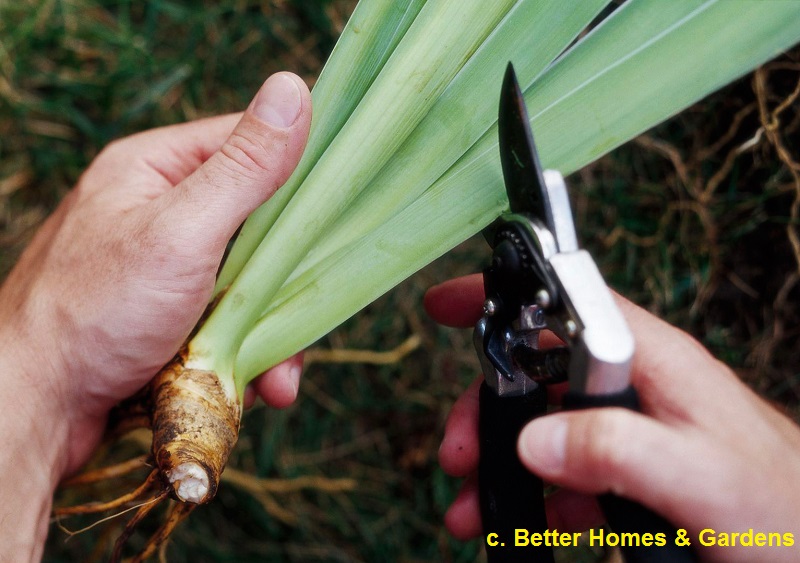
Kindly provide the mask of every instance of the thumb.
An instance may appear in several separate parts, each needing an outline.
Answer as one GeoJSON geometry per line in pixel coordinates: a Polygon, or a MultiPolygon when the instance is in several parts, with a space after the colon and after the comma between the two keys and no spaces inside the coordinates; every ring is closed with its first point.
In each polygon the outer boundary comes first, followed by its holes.
{"type": "Polygon", "coordinates": [[[297,165],[305,147],[311,122],[311,97],[308,89],[300,78],[290,73],[282,72],[273,75],[267,79],[224,144],[202,166],[163,196],[163,210],[172,225],[210,252],[221,251],[247,216],[276,192],[288,179],[297,165]]]}
{"type": "Polygon", "coordinates": [[[679,520],[687,517],[676,501],[676,492],[691,489],[699,494],[714,481],[715,465],[707,460],[713,456],[680,431],[639,413],[617,408],[606,408],[553,414],[534,420],[522,430],[518,443],[518,452],[523,465],[544,479],[561,486],[584,493],[599,494],[610,492],[642,503],[669,519],[679,520]]]}

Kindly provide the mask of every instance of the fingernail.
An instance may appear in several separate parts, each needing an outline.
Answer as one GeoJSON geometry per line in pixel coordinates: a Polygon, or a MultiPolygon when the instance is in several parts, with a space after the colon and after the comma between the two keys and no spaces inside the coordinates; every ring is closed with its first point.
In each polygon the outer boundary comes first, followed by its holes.
{"type": "Polygon", "coordinates": [[[518,443],[518,450],[522,461],[527,467],[535,472],[547,475],[559,474],[564,470],[566,454],[567,430],[567,422],[560,416],[546,416],[529,423],[521,432],[518,443]]]}
{"type": "Polygon", "coordinates": [[[301,110],[302,102],[300,88],[293,78],[286,74],[280,73],[268,78],[258,93],[254,103],[253,110],[254,114],[265,122],[276,127],[285,128],[291,126],[297,119],[301,110]]]}
{"type": "Polygon", "coordinates": [[[292,365],[290,369],[289,376],[289,380],[293,387],[295,397],[297,397],[299,390],[299,386],[301,375],[302,370],[300,366],[296,365],[292,365]]]}
{"type": "Polygon", "coordinates": [[[251,408],[255,402],[256,398],[256,394],[254,390],[251,385],[247,385],[245,389],[243,400],[243,404],[246,409],[251,408]]]}
{"type": "Polygon", "coordinates": [[[437,455],[440,457],[443,450],[447,441],[447,434],[445,433],[444,437],[443,437],[438,450],[437,455]]]}

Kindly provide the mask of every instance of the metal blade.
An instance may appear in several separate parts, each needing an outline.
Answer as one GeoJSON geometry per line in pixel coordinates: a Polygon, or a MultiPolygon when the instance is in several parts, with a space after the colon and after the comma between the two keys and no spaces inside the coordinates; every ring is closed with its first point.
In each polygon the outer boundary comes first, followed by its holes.
{"type": "Polygon", "coordinates": [[[526,213],[531,214],[543,221],[552,232],[556,232],[545,182],[533,139],[523,95],[512,64],[509,62],[503,83],[498,120],[500,154],[505,183],[511,211],[515,213],[526,213]]]}

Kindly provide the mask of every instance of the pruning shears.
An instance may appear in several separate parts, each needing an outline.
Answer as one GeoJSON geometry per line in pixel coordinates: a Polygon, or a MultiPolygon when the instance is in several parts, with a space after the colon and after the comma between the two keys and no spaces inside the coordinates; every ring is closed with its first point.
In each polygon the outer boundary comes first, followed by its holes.
{"type": "MultiPolygon", "coordinates": [[[[530,128],[526,106],[511,63],[502,88],[499,115],[499,149],[510,209],[484,232],[493,250],[491,264],[483,271],[486,298],[483,315],[475,327],[474,338],[485,379],[480,390],[480,444],[479,485],[484,534],[489,562],[534,561],[553,562],[552,541],[531,542],[549,532],[545,512],[542,480],[524,469],[515,450],[520,430],[529,420],[547,413],[547,385],[567,381],[570,387],[564,398],[564,408],[577,409],[613,406],[639,410],[637,395],[629,380],[635,340],[590,254],[578,246],[566,185],[558,171],[542,170],[530,128]],[[542,330],[551,330],[565,345],[547,349],[539,345],[542,330]]],[[[666,546],[647,541],[622,548],[627,562],[694,562],[694,553],[687,547],[676,545],[676,531],[666,520],[634,502],[608,493],[598,498],[612,531],[618,534],[664,534],[666,546]]]]}

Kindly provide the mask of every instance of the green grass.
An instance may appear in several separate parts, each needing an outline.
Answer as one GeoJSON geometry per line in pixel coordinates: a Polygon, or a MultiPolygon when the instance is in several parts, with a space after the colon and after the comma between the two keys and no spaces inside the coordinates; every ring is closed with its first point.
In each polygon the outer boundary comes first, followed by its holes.
{"type": "MultiPolygon", "coordinates": [[[[285,524],[256,498],[230,485],[223,487],[215,503],[198,511],[178,530],[166,553],[171,561],[474,561],[479,546],[451,541],[442,528],[442,516],[458,485],[437,468],[436,455],[448,408],[478,371],[469,332],[440,329],[426,319],[419,304],[425,288],[450,276],[479,270],[490,253],[483,241],[474,238],[400,286],[317,344],[326,348],[391,349],[413,333],[422,336],[423,346],[399,364],[381,367],[362,365],[315,365],[308,368],[297,405],[281,413],[260,406],[245,414],[243,433],[231,465],[263,478],[349,478],[358,481],[355,490],[331,493],[313,489],[273,495],[273,500],[296,521],[285,524]]],[[[0,278],[6,274],[44,215],[52,209],[96,153],[112,139],[147,128],[242,109],[265,77],[274,71],[288,68],[312,83],[352,6],[353,1],[222,1],[202,3],[169,1],[118,2],[0,0],[0,278]]],[[[580,235],[615,288],[697,336],[760,392],[799,413],[800,373],[798,262],[787,237],[787,225],[799,227],[789,211],[798,187],[766,138],[725,165],[731,151],[755,136],[761,125],[753,79],[749,76],[568,179],[580,235]],[[712,192],[701,193],[722,168],[727,170],[712,192]]],[[[47,548],[46,561],[87,561],[104,535],[102,526],[70,539],[54,526],[47,548]]],[[[796,50],[768,68],[766,101],[773,109],[791,93],[800,79],[800,51],[796,50]]],[[[797,161],[800,114],[797,101],[780,116],[779,132],[797,161]]]]}

